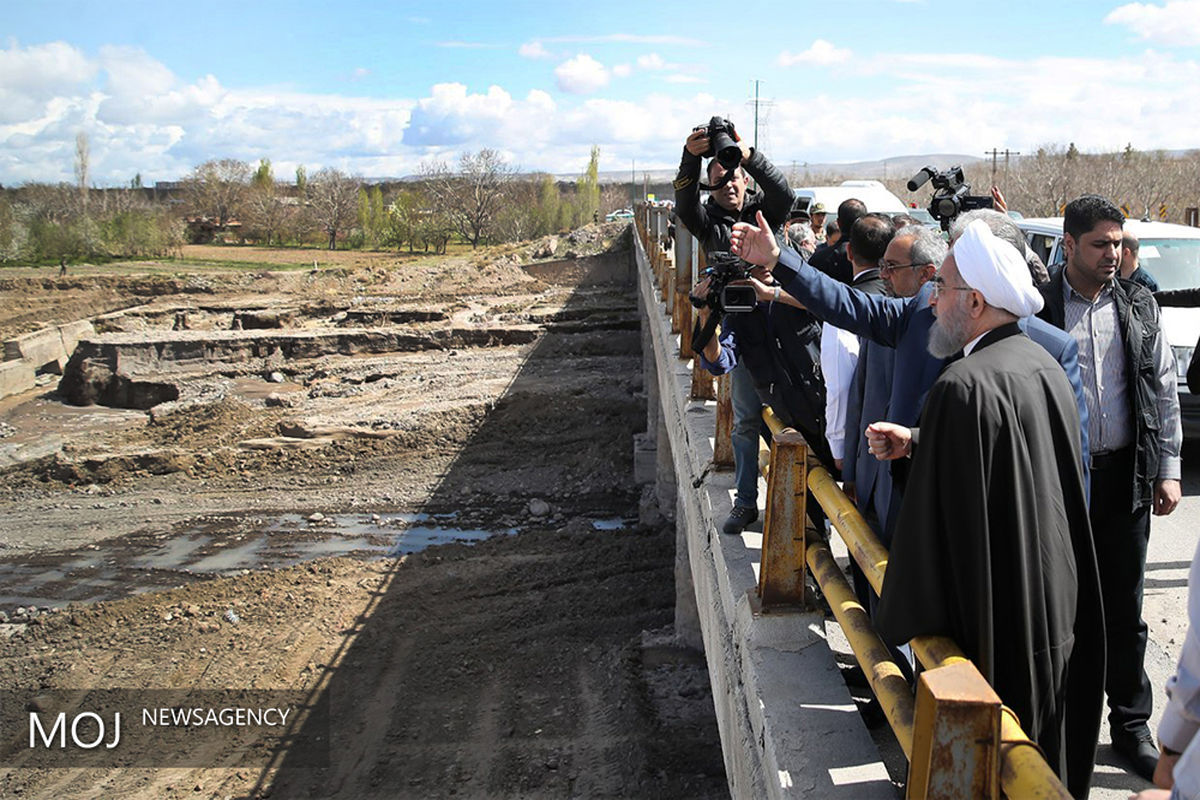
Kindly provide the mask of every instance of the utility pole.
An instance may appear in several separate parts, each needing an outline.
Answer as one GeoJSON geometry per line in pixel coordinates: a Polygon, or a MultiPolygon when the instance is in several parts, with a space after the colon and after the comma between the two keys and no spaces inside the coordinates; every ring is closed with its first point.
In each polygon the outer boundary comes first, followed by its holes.
{"type": "Polygon", "coordinates": [[[630,209],[633,210],[636,204],[636,182],[635,159],[631,159],[631,185],[630,190],[631,194],[630,209]]]}
{"type": "Polygon", "coordinates": [[[983,154],[992,156],[991,185],[996,186],[997,159],[999,155],[1003,154],[1005,159],[1005,179],[1007,184],[1010,156],[1020,155],[1020,151],[1012,151],[1006,148],[1002,152],[996,148],[991,149],[983,154]]]}
{"type": "Polygon", "coordinates": [[[760,81],[756,78],[754,81],[755,88],[754,107],[754,132],[753,145],[757,150],[758,144],[758,119],[759,97],[759,87],[760,81]]]}

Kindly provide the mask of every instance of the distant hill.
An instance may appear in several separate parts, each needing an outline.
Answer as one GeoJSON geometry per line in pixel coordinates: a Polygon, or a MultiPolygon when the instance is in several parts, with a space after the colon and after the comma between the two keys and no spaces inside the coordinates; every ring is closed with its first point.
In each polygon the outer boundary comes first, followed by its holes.
{"type": "MultiPolygon", "coordinates": [[[[816,180],[833,174],[844,179],[878,179],[900,177],[909,177],[926,165],[932,165],[939,170],[962,164],[967,172],[967,181],[975,180],[981,164],[989,159],[959,154],[930,154],[897,156],[880,160],[840,163],[809,163],[785,160],[774,162],[796,186],[804,185],[805,173],[816,180]]],[[[648,176],[650,185],[670,184],[674,179],[676,168],[666,169],[636,169],[636,179],[640,184],[648,176]]],[[[627,184],[631,177],[630,171],[601,171],[598,177],[602,184],[627,184]]],[[[366,179],[370,183],[397,183],[421,180],[419,175],[407,175],[400,177],[373,177],[366,179]]],[[[581,177],[581,173],[558,173],[553,176],[558,181],[573,182],[581,177]]],[[[523,173],[523,177],[534,173],[523,173]]]]}
{"type": "MultiPolygon", "coordinates": [[[[880,160],[842,163],[811,163],[784,161],[776,162],[791,182],[798,186],[797,180],[803,181],[806,174],[814,179],[833,174],[844,178],[879,179],[891,177],[909,177],[926,165],[931,165],[940,170],[956,165],[962,165],[967,173],[967,180],[971,181],[979,170],[978,164],[989,160],[973,156],[957,154],[931,154],[898,156],[880,160]]],[[[671,183],[675,175],[675,168],[663,170],[637,170],[636,175],[639,182],[647,175],[651,184],[671,183]]],[[[600,172],[599,177],[601,183],[629,183],[630,171],[600,172]]],[[[580,176],[576,174],[556,174],[558,180],[575,180],[580,176]]]]}

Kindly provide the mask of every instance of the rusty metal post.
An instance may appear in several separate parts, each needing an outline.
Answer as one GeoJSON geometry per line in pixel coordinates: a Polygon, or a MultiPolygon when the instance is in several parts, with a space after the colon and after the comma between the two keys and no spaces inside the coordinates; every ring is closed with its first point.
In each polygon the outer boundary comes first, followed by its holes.
{"type": "Polygon", "coordinates": [[[917,692],[913,745],[906,796],[908,800],[954,800],[967,797],[994,800],[999,797],[1001,700],[972,663],[964,662],[926,671],[920,676],[917,692]]]}
{"type": "Polygon", "coordinates": [[[701,366],[698,359],[693,359],[692,380],[690,395],[691,399],[704,400],[718,400],[718,394],[714,384],[714,376],[701,366]]]}
{"type": "Polygon", "coordinates": [[[763,611],[782,605],[803,606],[805,591],[805,526],[807,445],[802,435],[789,429],[773,437],[768,472],[768,486],[762,544],[758,591],[758,597],[763,611]]]}
{"type": "Polygon", "coordinates": [[[679,315],[677,311],[677,301],[674,290],[675,278],[675,268],[673,252],[664,249],[659,243],[659,249],[662,254],[663,266],[663,278],[662,291],[665,308],[665,312],[671,321],[671,333],[675,334],[679,333],[679,315]]]}
{"type": "Polygon", "coordinates": [[[732,467],[734,463],[731,436],[733,424],[733,414],[731,398],[731,377],[727,373],[717,378],[716,382],[717,386],[716,398],[717,402],[715,438],[714,443],[714,464],[719,467],[732,467]]]}
{"type": "Polygon", "coordinates": [[[685,360],[693,357],[694,353],[691,344],[691,336],[694,324],[692,307],[688,298],[693,283],[692,270],[693,248],[694,238],[680,226],[676,231],[675,246],[675,284],[676,314],[680,336],[680,358],[685,360]]]}

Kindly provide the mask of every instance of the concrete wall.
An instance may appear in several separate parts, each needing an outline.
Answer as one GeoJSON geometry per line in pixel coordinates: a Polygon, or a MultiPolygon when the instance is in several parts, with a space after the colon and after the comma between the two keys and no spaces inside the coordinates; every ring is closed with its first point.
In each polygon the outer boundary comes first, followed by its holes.
{"type": "Polygon", "coordinates": [[[36,385],[35,374],[40,371],[61,374],[80,339],[96,334],[90,320],[81,320],[61,325],[48,327],[4,342],[4,360],[0,368],[0,398],[32,390],[36,385]]]}
{"type": "Polygon", "coordinates": [[[686,550],[686,572],[676,578],[690,581],[692,591],[682,599],[677,619],[686,627],[677,634],[683,642],[692,639],[690,628],[697,627],[707,658],[731,794],[735,798],[843,798],[853,800],[896,797],[874,745],[850,697],[825,638],[825,623],[822,613],[781,612],[755,617],[749,600],[756,587],[762,534],[748,532],[736,537],[719,534],[717,525],[731,509],[732,472],[711,472],[716,403],[690,400],[691,366],[678,358],[678,334],[672,334],[643,249],[635,243],[646,358],[646,378],[651,417],[661,422],[651,428],[659,456],[659,477],[675,480],[674,503],[678,541],[686,550]]]}

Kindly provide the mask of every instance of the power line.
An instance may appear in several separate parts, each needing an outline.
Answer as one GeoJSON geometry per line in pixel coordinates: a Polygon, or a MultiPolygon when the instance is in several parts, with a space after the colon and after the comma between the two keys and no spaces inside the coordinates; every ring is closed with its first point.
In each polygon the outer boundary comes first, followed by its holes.
{"type": "Polygon", "coordinates": [[[1009,160],[1010,156],[1020,155],[1020,151],[1012,151],[1006,148],[1002,151],[995,148],[989,151],[985,151],[984,155],[991,155],[992,159],[991,182],[993,186],[996,185],[997,159],[1001,153],[1004,157],[1005,179],[1007,183],[1009,167],[1009,160]]]}

